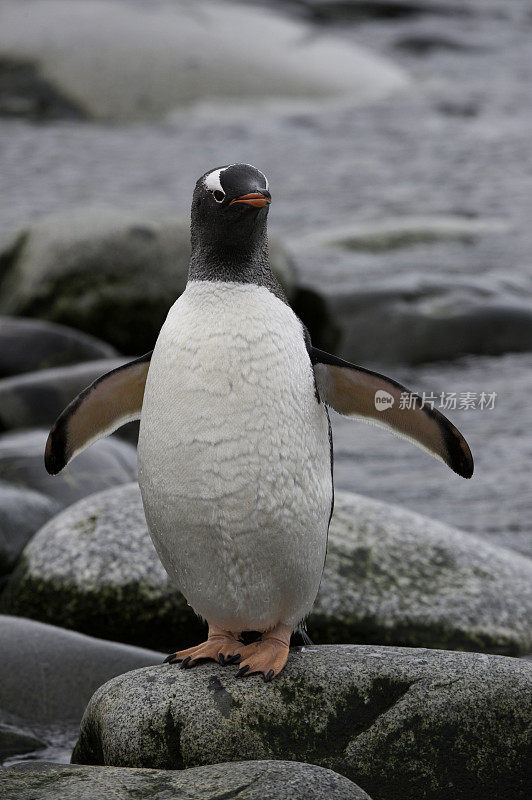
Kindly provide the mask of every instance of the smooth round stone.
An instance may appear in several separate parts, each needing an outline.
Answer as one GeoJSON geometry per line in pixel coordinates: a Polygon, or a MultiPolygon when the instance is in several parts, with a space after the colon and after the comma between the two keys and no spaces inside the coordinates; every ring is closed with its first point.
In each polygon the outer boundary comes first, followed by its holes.
{"type": "Polygon", "coordinates": [[[354,292],[332,300],[327,312],[336,319],[340,332],[338,339],[338,354],[349,360],[395,364],[399,363],[416,364],[455,359],[465,355],[502,355],[506,353],[532,351],[532,312],[528,306],[505,306],[480,287],[460,287],[469,302],[467,308],[454,303],[456,291],[445,285],[425,285],[417,288],[377,287],[366,292],[354,292]]]}
{"type": "Polygon", "coordinates": [[[429,244],[441,241],[446,242],[458,241],[467,244],[472,244],[481,236],[510,234],[513,226],[506,220],[499,218],[474,218],[455,215],[439,215],[423,216],[384,217],[376,221],[353,222],[325,228],[305,234],[294,240],[294,244],[303,249],[311,249],[327,247],[341,248],[346,250],[378,253],[425,244],[429,244]]]}
{"type": "Polygon", "coordinates": [[[90,496],[66,509],[41,529],[33,546],[24,553],[20,563],[0,598],[0,608],[4,611],[30,617],[106,638],[175,651],[180,643],[192,644],[204,634],[204,626],[169,579],[156,553],[148,533],[138,485],[130,482],[121,492],[111,489],[90,496]]]}
{"type": "Polygon", "coordinates": [[[225,2],[177,2],[151,4],[149,9],[140,4],[95,0],[43,0],[22,4],[3,0],[0,57],[14,66],[11,88],[12,104],[23,115],[25,101],[30,117],[41,88],[39,81],[48,89],[50,114],[93,118],[125,121],[160,118],[174,109],[202,101],[235,102],[318,100],[349,97],[358,100],[375,99],[404,88],[409,82],[404,71],[389,60],[330,36],[317,36],[307,26],[269,10],[225,2]],[[25,84],[20,85],[20,71],[25,69],[25,84]],[[29,14],[33,25],[27,24],[29,14]]]}
{"type": "MultiPolygon", "coordinates": [[[[30,731],[16,724],[11,724],[4,719],[4,715],[0,709],[0,751],[0,763],[13,756],[19,755],[36,751],[45,747],[45,742],[30,731]]],[[[1,777],[3,770],[0,773],[0,789],[2,785],[1,777]]]]}
{"type": "Polygon", "coordinates": [[[33,371],[100,359],[115,358],[117,354],[114,348],[96,338],[67,327],[40,320],[6,317],[0,317],[0,378],[16,375],[33,371]]]}
{"type": "Polygon", "coordinates": [[[528,352],[532,350],[532,313],[527,289],[509,288],[504,270],[476,269],[466,277],[455,265],[470,257],[469,251],[482,240],[483,246],[500,246],[503,237],[512,236],[512,224],[502,218],[472,218],[456,215],[400,216],[343,224],[294,237],[289,243],[298,263],[304,268],[305,279],[321,298],[323,318],[333,320],[336,330],[333,352],[354,363],[412,364],[455,359],[464,355],[499,355],[510,352],[528,352]],[[323,283],[323,262],[333,263],[330,285],[323,283]]]}
{"type": "Polygon", "coordinates": [[[0,576],[10,572],[23,549],[36,531],[61,508],[60,503],[41,493],[0,481],[0,576]]]}
{"type": "MultiPolygon", "coordinates": [[[[532,647],[532,560],[401,508],[345,492],[338,492],[329,534],[328,551],[321,587],[307,626],[311,637],[320,642],[363,642],[465,649],[511,654],[527,653],[532,647]]],[[[138,485],[129,484],[88,497],[57,515],[33,537],[0,600],[0,606],[10,613],[22,614],[101,636],[172,651],[197,643],[205,637],[205,627],[167,577],[148,534],[138,485]]]]}
{"type": "Polygon", "coordinates": [[[225,667],[212,663],[183,671],[174,663],[145,668],[117,677],[96,691],[86,710],[72,759],[74,763],[172,769],[240,759],[277,759],[303,761],[328,768],[353,780],[373,797],[407,800],[421,796],[427,800],[504,800],[525,797],[528,771],[527,731],[532,711],[532,664],[500,656],[409,648],[338,645],[300,648],[291,653],[282,674],[267,684],[258,675],[235,680],[236,665],[225,667]]]}
{"type": "MultiPolygon", "coordinates": [[[[0,255],[4,265],[4,281],[0,298],[0,312],[44,318],[102,337],[123,352],[138,355],[152,349],[169,309],[186,286],[190,256],[190,220],[166,217],[144,218],[137,213],[89,208],[46,218],[16,233],[0,255]]],[[[282,244],[274,238],[270,240],[270,258],[273,269],[290,299],[294,296],[296,279],[292,261],[282,244]]]]}
{"type": "Polygon", "coordinates": [[[112,677],[137,668],[161,662],[161,655],[155,652],[117,643],[99,640],[53,626],[18,617],[0,615],[0,639],[2,643],[2,657],[0,661],[0,717],[10,721],[10,714],[30,725],[47,726],[77,724],[90,697],[97,687],[112,677]]]}
{"type": "Polygon", "coordinates": [[[49,476],[44,467],[44,452],[48,431],[44,430],[23,430],[0,435],[0,481],[21,489],[28,489],[46,496],[55,502],[55,511],[70,505],[81,498],[108,487],[127,483],[136,477],[136,451],[133,446],[114,437],[102,439],[95,443],[88,449],[74,458],[58,476],[49,476]]]}
{"type": "Polygon", "coordinates": [[[125,363],[125,359],[104,359],[76,365],[41,370],[0,380],[0,432],[21,428],[50,427],[58,416],[77,394],[103,374],[125,363]]]}
{"type": "Polygon", "coordinates": [[[317,600],[309,620],[309,631],[319,642],[348,641],[471,650],[513,655],[527,652],[532,645],[532,560],[510,550],[487,543],[482,539],[400,507],[347,492],[335,492],[335,507],[330,530],[326,564],[317,600]]]}
{"type": "Polygon", "coordinates": [[[469,15],[471,11],[466,2],[459,3],[447,0],[400,0],[294,0],[288,0],[295,5],[298,10],[303,11],[316,22],[347,21],[398,20],[430,14],[443,15],[469,15]]]}
{"type": "Polygon", "coordinates": [[[372,800],[364,791],[347,779],[329,770],[303,763],[276,761],[246,761],[212,765],[177,771],[136,769],[119,769],[111,767],[88,767],[77,765],[63,766],[48,764],[21,765],[0,773],[0,788],[21,800],[63,800],[67,796],[82,800],[97,800],[112,796],[113,800],[130,800],[133,794],[139,800],[218,800],[224,798],[244,798],[248,800],[348,800],[372,800]]]}

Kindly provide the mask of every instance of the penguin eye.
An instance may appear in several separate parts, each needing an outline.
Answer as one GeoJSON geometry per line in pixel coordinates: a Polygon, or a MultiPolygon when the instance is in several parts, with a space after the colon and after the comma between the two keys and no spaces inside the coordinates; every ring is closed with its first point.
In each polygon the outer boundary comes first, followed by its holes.
{"type": "Polygon", "coordinates": [[[215,199],[219,203],[223,201],[225,197],[225,193],[223,191],[219,190],[215,190],[212,192],[215,199]]]}

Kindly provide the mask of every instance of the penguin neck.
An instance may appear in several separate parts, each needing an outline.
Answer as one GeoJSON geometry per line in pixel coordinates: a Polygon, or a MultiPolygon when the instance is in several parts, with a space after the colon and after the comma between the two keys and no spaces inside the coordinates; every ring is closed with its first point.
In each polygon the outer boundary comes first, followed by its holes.
{"type": "Polygon", "coordinates": [[[270,267],[267,236],[266,234],[257,241],[253,241],[252,247],[248,242],[243,242],[240,248],[233,243],[225,247],[219,243],[199,241],[192,237],[192,249],[188,275],[188,281],[211,281],[245,283],[265,287],[283,301],[287,302],[284,292],[270,267]]]}

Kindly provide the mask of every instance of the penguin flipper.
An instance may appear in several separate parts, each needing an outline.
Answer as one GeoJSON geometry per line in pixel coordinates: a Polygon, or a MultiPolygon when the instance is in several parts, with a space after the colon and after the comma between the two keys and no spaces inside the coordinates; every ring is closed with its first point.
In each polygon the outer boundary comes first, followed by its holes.
{"type": "Polygon", "coordinates": [[[50,431],[45,448],[45,466],[49,474],[56,475],[65,467],[72,458],[84,450],[97,439],[109,434],[126,423],[140,418],[146,382],[152,351],[100,377],[78,395],[59,416],[50,431]]]}
{"type": "Polygon", "coordinates": [[[319,394],[323,402],[335,409],[338,413],[379,425],[412,442],[446,464],[461,477],[471,478],[474,467],[473,458],[466,440],[454,425],[438,411],[423,404],[420,397],[392,379],[350,363],[330,354],[312,347],[310,353],[319,394]],[[377,391],[382,391],[393,399],[385,408],[377,408],[375,400],[377,391]],[[401,393],[407,393],[411,402],[401,404],[401,393]]]}

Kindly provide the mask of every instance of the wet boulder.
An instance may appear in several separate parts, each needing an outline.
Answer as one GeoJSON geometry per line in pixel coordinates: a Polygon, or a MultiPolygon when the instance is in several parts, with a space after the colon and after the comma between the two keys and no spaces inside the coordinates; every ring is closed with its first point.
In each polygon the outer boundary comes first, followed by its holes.
{"type": "Polygon", "coordinates": [[[16,766],[0,776],[0,788],[21,800],[32,800],[37,796],[42,800],[62,800],[67,796],[82,800],[92,800],[111,796],[116,800],[130,800],[133,794],[139,800],[167,800],[185,797],[189,800],[216,800],[222,797],[244,797],[249,800],[370,800],[369,796],[349,780],[329,770],[304,763],[276,761],[246,761],[212,765],[179,771],[135,769],[119,769],[111,767],[89,767],[77,765],[34,764],[16,766]]]}
{"type": "MultiPolygon", "coordinates": [[[[22,723],[17,720],[15,721],[13,715],[6,714],[0,710],[0,764],[12,757],[34,752],[43,749],[46,745],[43,739],[36,735],[22,723]]],[[[2,782],[0,777],[0,790],[2,787],[2,782]]]]}
{"type": "Polygon", "coordinates": [[[39,0],[23,7],[16,0],[3,3],[0,39],[0,65],[5,99],[0,108],[5,114],[40,118],[71,117],[127,121],[161,118],[176,108],[204,102],[314,101],[342,97],[365,100],[383,97],[408,85],[404,70],[382,57],[328,36],[318,36],[305,25],[267,10],[226,2],[178,2],[152,5],[149,9],[137,4],[95,0],[39,0]],[[260,50],[268,57],[257,57],[257,31],[260,31],[260,50]],[[26,24],[30,14],[33,25],[26,24]]]}
{"type": "Polygon", "coordinates": [[[99,640],[53,626],[18,617],[0,616],[0,640],[2,644],[2,657],[0,661],[0,750],[5,758],[47,746],[50,754],[63,760],[67,758],[75,740],[77,729],[85,707],[94,690],[112,677],[136,668],[160,662],[161,657],[158,653],[117,643],[99,640]]]}
{"type": "Polygon", "coordinates": [[[414,797],[437,800],[451,796],[456,800],[525,798],[527,777],[527,729],[532,711],[531,663],[499,656],[420,649],[339,645],[300,648],[292,652],[280,677],[267,684],[258,675],[235,680],[236,665],[224,667],[211,663],[183,671],[174,663],[145,668],[115,678],[97,690],[86,709],[72,763],[167,769],[185,768],[216,762],[246,759],[277,759],[303,761],[331,769],[356,782],[373,797],[409,800],[414,797]]]}
{"type": "Polygon", "coordinates": [[[504,270],[485,265],[484,253],[501,246],[504,238],[512,235],[512,225],[502,218],[475,218],[456,215],[385,217],[372,221],[349,222],[296,237],[289,242],[306,287],[321,296],[321,317],[334,323],[336,336],[333,342],[333,352],[354,363],[411,364],[449,360],[465,355],[499,355],[510,352],[530,352],[532,348],[532,317],[529,288],[522,282],[509,283],[504,270]],[[469,267],[469,275],[464,276],[463,263],[470,263],[472,250],[477,253],[469,267]],[[328,264],[330,284],[323,283],[323,265],[328,264]]]}
{"type": "MultiPolygon", "coordinates": [[[[529,652],[532,646],[529,621],[532,614],[532,562],[527,558],[398,507],[338,491],[329,535],[328,552],[320,591],[307,625],[312,638],[319,642],[363,642],[453,648],[511,654],[529,652]]],[[[170,651],[196,643],[206,634],[204,626],[168,578],[148,535],[138,485],[130,484],[92,495],[62,512],[43,527],[26,548],[18,566],[10,578],[0,602],[5,612],[22,614],[101,636],[170,651]]]]}
{"type": "Polygon", "coordinates": [[[27,721],[45,725],[62,721],[79,721],[90,697],[96,688],[112,677],[142,666],[159,663],[162,657],[155,652],[118,643],[100,640],[77,633],[24,618],[0,615],[0,636],[2,643],[2,657],[0,665],[0,709],[27,721]]]}
{"type": "Polygon", "coordinates": [[[87,361],[115,358],[117,354],[113,347],[94,337],[68,327],[40,320],[10,317],[0,317],[0,378],[87,361]]]}
{"type": "Polygon", "coordinates": [[[57,510],[66,507],[83,497],[102,490],[106,487],[128,483],[136,477],[136,449],[129,444],[115,437],[101,439],[71,461],[67,467],[57,476],[49,476],[44,467],[44,452],[48,430],[33,430],[16,431],[0,435],[0,482],[21,489],[27,489],[38,492],[54,501],[57,510]]]}
{"type": "MultiPolygon", "coordinates": [[[[139,355],[152,349],[169,309],[186,285],[190,255],[190,220],[171,217],[144,218],[137,213],[98,209],[85,209],[43,219],[16,233],[0,255],[0,312],[42,318],[66,325],[104,339],[125,353],[139,355]]],[[[290,299],[295,294],[295,275],[292,261],[281,243],[274,238],[270,242],[270,256],[273,269],[290,299]]]]}
{"type": "Polygon", "coordinates": [[[5,611],[27,616],[106,638],[157,648],[176,649],[178,641],[190,643],[203,634],[203,625],[170,581],[154,549],[147,529],[138,485],[131,482],[118,491],[111,489],[92,495],[66,509],[44,526],[26,551],[0,599],[0,607],[5,611]]]}
{"type": "Polygon", "coordinates": [[[0,432],[23,428],[50,427],[57,417],[76,395],[103,374],[125,363],[126,359],[105,359],[73,365],[41,370],[11,377],[0,380],[0,432]]]}
{"type": "Polygon", "coordinates": [[[0,661],[0,758],[6,759],[37,750],[41,751],[40,758],[64,761],[68,759],[76,739],[79,723],[86,705],[95,689],[110,678],[132,669],[160,662],[162,656],[152,651],[113,642],[106,642],[59,628],[19,617],[0,616],[0,640],[2,644],[2,657],[0,661]]]}
{"type": "Polygon", "coordinates": [[[60,504],[53,499],[41,493],[0,481],[0,576],[10,572],[22,551],[35,532],[49,519],[60,510],[60,504]]]}

